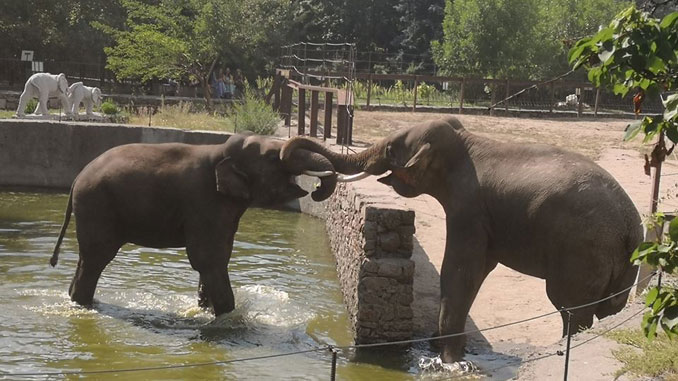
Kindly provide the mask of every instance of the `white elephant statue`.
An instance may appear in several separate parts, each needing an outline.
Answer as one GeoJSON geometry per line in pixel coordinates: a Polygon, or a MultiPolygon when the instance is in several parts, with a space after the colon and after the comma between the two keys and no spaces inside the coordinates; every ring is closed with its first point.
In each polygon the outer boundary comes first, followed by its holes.
{"type": "Polygon", "coordinates": [[[97,87],[92,87],[86,86],[81,82],[75,82],[68,89],[68,96],[71,107],[71,112],[76,117],[79,113],[79,108],[81,103],[84,103],[86,110],[86,116],[93,116],[93,106],[100,107],[102,98],[101,90],[97,87]]]}
{"type": "Polygon", "coordinates": [[[68,83],[65,74],[61,73],[56,75],[48,73],[35,73],[27,81],[19,100],[19,104],[16,114],[19,117],[25,117],[25,108],[29,100],[38,97],[38,102],[34,114],[49,116],[48,105],[48,101],[49,97],[59,97],[62,107],[68,116],[70,113],[70,104],[67,96],[68,90],[68,83]]]}

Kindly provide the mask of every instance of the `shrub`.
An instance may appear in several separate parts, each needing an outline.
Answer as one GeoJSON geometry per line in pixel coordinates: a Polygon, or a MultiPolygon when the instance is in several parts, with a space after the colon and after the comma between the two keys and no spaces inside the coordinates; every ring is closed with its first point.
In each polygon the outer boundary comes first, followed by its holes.
{"type": "Polygon", "coordinates": [[[119,111],[117,105],[111,100],[109,99],[102,103],[100,107],[102,112],[107,115],[114,115],[118,113],[119,111]]]}
{"type": "Polygon", "coordinates": [[[35,98],[31,98],[25,107],[24,112],[25,114],[29,114],[33,113],[36,109],[37,108],[38,100],[35,98]]]}
{"type": "Polygon", "coordinates": [[[242,101],[242,103],[234,103],[228,115],[235,127],[235,131],[251,131],[257,134],[264,135],[271,135],[276,132],[280,119],[277,113],[261,98],[257,96],[251,88],[246,87],[242,101]]]}

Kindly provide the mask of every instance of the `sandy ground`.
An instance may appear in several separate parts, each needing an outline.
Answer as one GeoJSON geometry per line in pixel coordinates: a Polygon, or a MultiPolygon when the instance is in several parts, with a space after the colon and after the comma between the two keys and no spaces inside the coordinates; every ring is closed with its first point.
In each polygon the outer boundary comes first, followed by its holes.
{"type": "MultiPolygon", "coordinates": [[[[629,120],[562,120],[526,119],[460,115],[459,118],[468,130],[502,141],[547,143],[588,155],[614,176],[629,194],[642,216],[649,212],[651,183],[650,178],[644,174],[642,152],[648,152],[651,147],[642,145],[640,139],[627,143],[622,141],[623,131],[629,120]]],[[[473,336],[469,346],[472,353],[477,353],[476,360],[495,380],[516,377],[522,380],[560,379],[563,375],[564,361],[563,356],[552,356],[539,360],[538,357],[565,348],[560,336],[561,319],[558,313],[522,324],[484,332],[473,336]],[[520,369],[505,366],[530,359],[520,369]]],[[[467,330],[488,328],[552,312],[556,309],[546,297],[543,280],[521,274],[500,264],[486,279],[471,309],[467,330]]],[[[434,330],[437,323],[438,276],[445,244],[445,228],[444,213],[437,201],[427,195],[407,200],[396,195],[394,200],[415,210],[417,232],[414,259],[417,263],[417,275],[415,280],[417,321],[418,334],[426,334],[434,330]]],[[[573,350],[570,365],[571,379],[608,380],[621,365],[610,354],[616,344],[604,338],[598,338],[573,350]]],[[[357,112],[353,136],[358,140],[373,142],[378,137],[420,121],[437,118],[442,115],[418,113],[377,113],[357,112]]],[[[661,210],[675,210],[678,205],[674,196],[678,179],[678,163],[673,155],[663,168],[661,210]]],[[[635,304],[623,312],[602,322],[595,329],[617,324],[643,307],[635,304]]],[[[625,324],[638,327],[641,315],[637,315],[625,324]]],[[[573,344],[586,340],[588,334],[578,335],[573,344]]]]}
{"type": "MultiPolygon", "coordinates": [[[[546,143],[581,153],[591,158],[613,175],[628,193],[643,217],[649,212],[651,184],[643,169],[644,160],[642,154],[649,152],[651,146],[642,144],[640,137],[631,142],[622,142],[623,130],[631,120],[593,119],[527,119],[466,115],[457,116],[468,130],[501,141],[546,143]]],[[[552,354],[566,347],[561,338],[561,319],[558,313],[546,317],[505,328],[495,329],[472,335],[467,346],[468,356],[494,379],[546,380],[563,378],[564,357],[552,354]]],[[[384,193],[384,187],[371,177],[358,183],[360,188],[384,194],[391,202],[416,210],[416,230],[413,258],[416,264],[414,309],[416,336],[423,337],[433,334],[437,327],[439,274],[445,243],[445,229],[444,212],[435,199],[425,195],[410,199],[400,197],[390,189],[384,193]]],[[[500,265],[486,279],[472,307],[466,330],[483,329],[554,312],[555,308],[547,298],[543,280],[524,275],[500,265]]],[[[601,337],[582,344],[571,352],[569,379],[604,380],[614,379],[613,373],[622,366],[612,357],[611,350],[618,344],[601,337]]],[[[418,122],[439,118],[443,114],[423,113],[398,113],[357,111],[354,122],[354,144],[359,147],[369,145],[392,132],[418,122]]],[[[678,201],[674,196],[678,186],[678,160],[673,154],[664,165],[663,172],[660,210],[671,211],[678,209],[678,201]]],[[[635,302],[620,314],[607,318],[594,326],[593,332],[618,324],[641,309],[642,305],[635,302]]],[[[596,334],[588,332],[574,338],[573,345],[579,344],[596,334]]],[[[639,327],[642,313],[625,322],[629,326],[639,327]]]]}

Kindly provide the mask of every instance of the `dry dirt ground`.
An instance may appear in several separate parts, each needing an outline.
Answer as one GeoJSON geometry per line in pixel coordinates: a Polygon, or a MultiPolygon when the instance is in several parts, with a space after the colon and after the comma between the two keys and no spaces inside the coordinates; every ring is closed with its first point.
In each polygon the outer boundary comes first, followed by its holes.
{"type": "MultiPolygon", "coordinates": [[[[594,119],[528,119],[467,115],[457,115],[467,130],[502,141],[547,143],[578,152],[590,157],[614,176],[628,193],[643,217],[649,211],[651,180],[643,171],[643,153],[649,152],[651,146],[643,144],[640,138],[628,143],[622,141],[623,131],[630,120],[594,119]]],[[[532,380],[563,379],[564,356],[538,358],[565,348],[560,336],[562,323],[559,314],[552,315],[510,327],[495,329],[472,335],[469,343],[470,357],[493,379],[509,379],[532,380]]],[[[445,241],[444,211],[435,200],[426,195],[411,199],[400,198],[390,189],[388,196],[394,202],[415,210],[416,220],[415,250],[412,256],[416,263],[415,292],[416,327],[418,336],[433,333],[437,322],[438,281],[445,241]]],[[[482,329],[530,318],[556,311],[546,296],[543,280],[524,275],[500,265],[486,279],[471,310],[467,330],[482,329]]],[[[594,380],[609,380],[614,378],[613,373],[622,366],[612,357],[611,350],[616,344],[602,337],[580,344],[604,328],[618,324],[643,308],[639,302],[631,305],[623,312],[598,323],[591,332],[578,335],[572,343],[581,345],[571,352],[569,379],[594,380]]],[[[439,118],[443,114],[423,113],[399,113],[358,111],[355,116],[353,137],[357,146],[364,146],[394,131],[422,121],[439,118]]],[[[678,209],[678,202],[670,196],[678,187],[678,158],[673,154],[664,165],[660,210],[671,211],[678,209]]],[[[362,180],[362,187],[384,193],[384,187],[372,179],[362,180]]],[[[626,325],[638,327],[642,314],[627,320],[626,325]]]]}

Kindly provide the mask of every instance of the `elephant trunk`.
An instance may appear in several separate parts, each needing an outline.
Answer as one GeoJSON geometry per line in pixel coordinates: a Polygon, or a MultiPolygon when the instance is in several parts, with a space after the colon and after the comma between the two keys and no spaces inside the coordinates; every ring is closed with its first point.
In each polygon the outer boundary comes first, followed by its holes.
{"type": "Polygon", "coordinates": [[[331,162],[321,154],[313,152],[303,149],[299,149],[281,161],[288,171],[296,175],[305,174],[320,177],[320,184],[314,192],[310,195],[314,201],[321,201],[326,199],[335,191],[337,180],[337,176],[331,162]]]}
{"type": "Polygon", "coordinates": [[[295,152],[299,150],[308,150],[319,154],[328,159],[334,167],[337,172],[345,174],[356,174],[364,171],[372,175],[381,175],[389,169],[388,162],[384,154],[385,151],[383,143],[378,143],[359,153],[344,155],[332,151],[325,146],[307,138],[299,137],[294,137],[285,143],[281,150],[280,155],[282,160],[288,158],[295,152]]]}

